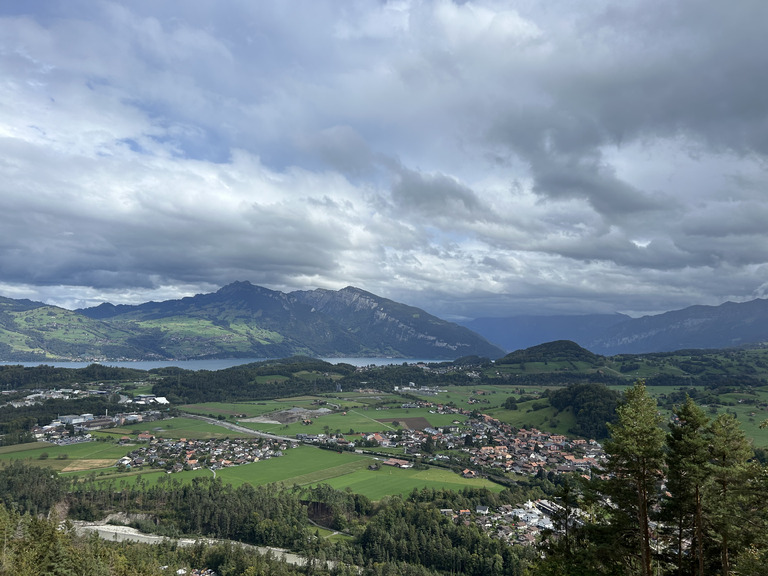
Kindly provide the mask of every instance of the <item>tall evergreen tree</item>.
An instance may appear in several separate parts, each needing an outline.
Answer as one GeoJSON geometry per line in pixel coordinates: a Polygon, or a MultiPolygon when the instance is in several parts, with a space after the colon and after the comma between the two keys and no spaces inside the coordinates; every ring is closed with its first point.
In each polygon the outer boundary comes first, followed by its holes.
{"type": "Polygon", "coordinates": [[[630,542],[636,542],[636,555],[639,559],[639,573],[643,576],[652,576],[652,561],[650,511],[657,498],[657,483],[660,479],[663,465],[664,431],[660,428],[661,418],[658,413],[656,402],[647,392],[644,382],[640,380],[625,392],[625,401],[617,408],[618,420],[609,426],[611,437],[604,447],[609,457],[607,469],[612,475],[612,480],[609,484],[611,497],[616,507],[617,529],[629,532],[630,542]],[[622,513],[633,514],[636,524],[621,522],[622,513]]]}
{"type": "Polygon", "coordinates": [[[683,575],[685,568],[686,559],[690,558],[692,565],[692,573],[697,576],[704,576],[704,566],[703,547],[704,542],[703,519],[703,490],[708,474],[708,462],[709,458],[708,443],[705,435],[708,419],[702,409],[694,403],[688,395],[685,403],[675,411],[676,420],[670,424],[670,431],[667,437],[666,461],[667,465],[667,489],[669,497],[664,504],[665,521],[674,528],[675,552],[674,557],[678,567],[678,574],[683,575]],[[687,556],[684,549],[686,540],[692,542],[691,554],[687,556]]]}
{"type": "Polygon", "coordinates": [[[748,483],[748,472],[747,461],[752,455],[752,450],[736,418],[732,414],[723,413],[718,415],[708,428],[709,442],[709,470],[710,480],[707,497],[708,504],[707,511],[712,534],[718,546],[720,554],[720,567],[722,576],[728,576],[731,572],[732,552],[744,544],[745,531],[751,524],[748,515],[752,512],[746,504],[746,495],[743,489],[748,483]]]}

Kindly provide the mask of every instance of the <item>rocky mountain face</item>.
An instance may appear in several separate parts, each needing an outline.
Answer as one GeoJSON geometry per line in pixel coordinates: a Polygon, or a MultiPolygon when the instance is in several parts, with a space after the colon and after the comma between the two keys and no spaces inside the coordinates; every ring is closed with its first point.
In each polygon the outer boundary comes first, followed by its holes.
{"type": "Polygon", "coordinates": [[[339,291],[321,290],[292,292],[289,296],[298,302],[310,306],[313,312],[332,318],[345,328],[347,334],[356,340],[363,349],[392,350],[388,355],[393,355],[406,344],[414,357],[429,358],[454,358],[471,355],[476,355],[496,358],[504,353],[500,349],[486,342],[477,340],[478,336],[467,328],[442,320],[419,309],[392,301],[352,287],[348,287],[339,291]]]}
{"type": "Polygon", "coordinates": [[[149,302],[134,306],[105,304],[92,308],[70,311],[37,303],[15,301],[0,308],[0,359],[10,360],[123,358],[128,359],[180,359],[226,357],[285,357],[298,354],[325,357],[356,356],[450,359],[471,355],[498,358],[504,352],[468,329],[432,316],[423,311],[351,287],[338,291],[321,290],[286,293],[274,291],[245,282],[235,282],[213,293],[162,302],[149,302]]]}

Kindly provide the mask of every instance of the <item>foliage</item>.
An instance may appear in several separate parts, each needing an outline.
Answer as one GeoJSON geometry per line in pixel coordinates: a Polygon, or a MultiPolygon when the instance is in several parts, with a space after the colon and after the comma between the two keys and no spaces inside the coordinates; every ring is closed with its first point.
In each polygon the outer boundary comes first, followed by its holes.
{"type": "Polygon", "coordinates": [[[610,441],[604,445],[609,456],[608,471],[614,475],[605,488],[618,508],[614,516],[614,526],[618,532],[625,532],[630,541],[638,541],[637,545],[632,547],[639,551],[639,572],[644,576],[651,576],[651,539],[650,514],[657,497],[656,483],[660,480],[663,461],[663,450],[664,434],[660,427],[661,419],[658,414],[655,400],[649,396],[642,381],[637,381],[634,386],[625,392],[625,402],[617,408],[618,417],[617,422],[609,427],[611,434],[610,441]]]}
{"type": "Polygon", "coordinates": [[[335,390],[337,379],[354,372],[354,367],[344,364],[333,365],[324,361],[303,357],[296,357],[277,361],[267,361],[237,366],[218,371],[167,369],[153,372],[164,377],[152,387],[154,393],[182,403],[227,402],[251,400],[259,400],[313,394],[335,390]]]}
{"type": "MultiPolygon", "coordinates": [[[[676,409],[666,438],[662,434],[655,405],[640,382],[627,391],[626,402],[619,409],[619,420],[611,427],[611,440],[604,445],[611,458],[606,470],[610,475],[606,481],[592,481],[579,486],[573,499],[582,510],[581,522],[573,524],[567,538],[550,537],[544,541],[545,558],[534,570],[534,574],[650,574],[651,561],[657,573],[705,575],[714,574],[763,574],[765,566],[760,563],[768,556],[768,505],[764,499],[768,483],[768,467],[751,459],[754,454],[736,420],[731,414],[721,414],[709,423],[703,410],[689,397],[676,409]],[[653,532],[646,532],[652,521],[656,524],[653,532]],[[655,544],[650,546],[651,535],[655,544]]],[[[566,496],[560,492],[554,498],[564,504],[566,496]]]]}
{"type": "Polygon", "coordinates": [[[547,393],[551,405],[561,411],[570,407],[576,417],[576,423],[568,432],[583,437],[599,439],[608,437],[608,423],[615,421],[619,395],[616,391],[608,389],[605,385],[594,383],[584,383],[582,384],[573,384],[561,389],[553,390],[547,393]]]}
{"type": "Polygon", "coordinates": [[[395,497],[383,504],[367,524],[359,540],[364,555],[375,562],[386,561],[406,561],[443,572],[472,575],[522,575],[533,556],[532,551],[508,546],[486,535],[474,524],[457,523],[442,515],[436,507],[417,503],[395,497]]]}
{"type": "Polygon", "coordinates": [[[147,376],[147,372],[142,370],[112,367],[99,364],[92,364],[83,368],[65,368],[55,367],[43,364],[35,367],[28,367],[10,364],[0,366],[0,389],[5,390],[33,388],[51,388],[79,383],[97,382],[101,383],[142,379],[147,376]]]}
{"type": "Polygon", "coordinates": [[[703,491],[708,474],[708,464],[709,456],[707,440],[704,434],[707,424],[707,418],[703,410],[695,404],[688,395],[684,404],[677,409],[666,440],[667,488],[669,496],[664,502],[662,515],[673,542],[667,561],[677,565],[678,569],[700,574],[704,574],[704,538],[703,491]],[[686,544],[690,542],[690,554],[685,554],[686,544]]]}
{"type": "MultiPolygon", "coordinates": [[[[112,542],[93,536],[79,536],[69,522],[61,523],[54,517],[49,519],[21,514],[0,505],[0,538],[3,542],[0,558],[0,576],[158,576],[184,569],[188,574],[191,568],[215,570],[220,576],[254,576],[267,574],[275,576],[295,576],[307,573],[303,567],[287,564],[271,555],[265,555],[251,549],[225,542],[209,544],[199,542],[192,546],[184,547],[169,543],[159,544],[145,544],[133,542],[112,542]]],[[[312,572],[318,576],[329,576],[330,572],[325,566],[317,564],[312,572]]]]}
{"type": "Polygon", "coordinates": [[[0,467],[0,500],[21,513],[42,514],[47,514],[51,509],[64,495],[65,483],[52,469],[48,468],[35,466],[22,460],[13,460],[0,467]]]}
{"type": "Polygon", "coordinates": [[[574,342],[567,340],[559,340],[535,346],[522,350],[515,351],[498,360],[496,364],[508,364],[538,362],[585,362],[589,364],[594,364],[600,362],[601,357],[583,348],[574,342]]]}

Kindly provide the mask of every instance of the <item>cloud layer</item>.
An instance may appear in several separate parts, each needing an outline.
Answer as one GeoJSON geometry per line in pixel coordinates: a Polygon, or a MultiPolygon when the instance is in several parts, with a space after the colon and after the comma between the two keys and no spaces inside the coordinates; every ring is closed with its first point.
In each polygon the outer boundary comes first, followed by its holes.
{"type": "Polygon", "coordinates": [[[448,318],[556,312],[650,312],[766,296],[768,283],[768,42],[764,33],[768,3],[746,0],[737,7],[715,2],[646,0],[573,2],[366,0],[352,3],[312,0],[278,3],[188,1],[181,4],[138,1],[129,3],[62,1],[0,6],[0,295],[40,299],[69,307],[181,297],[242,279],[279,290],[353,285],[448,318]]]}

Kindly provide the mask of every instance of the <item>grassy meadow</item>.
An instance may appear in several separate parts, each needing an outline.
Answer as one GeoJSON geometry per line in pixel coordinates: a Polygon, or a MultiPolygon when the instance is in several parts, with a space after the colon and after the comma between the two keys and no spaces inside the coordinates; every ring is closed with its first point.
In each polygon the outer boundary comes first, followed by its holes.
{"type": "Polygon", "coordinates": [[[113,466],[117,460],[126,454],[131,449],[112,442],[100,442],[94,441],[61,446],[42,442],[30,443],[4,447],[0,447],[0,462],[16,459],[26,459],[34,464],[52,468],[60,472],[101,469],[113,466]]]}
{"type": "MultiPolygon", "coordinates": [[[[257,485],[282,482],[285,486],[328,484],[338,489],[348,488],[373,500],[378,500],[389,495],[406,495],[416,488],[445,488],[459,490],[468,486],[484,487],[499,492],[503,487],[483,479],[466,479],[448,469],[430,468],[426,470],[402,469],[381,465],[379,458],[346,452],[339,453],[310,446],[300,446],[286,451],[283,456],[216,471],[216,477],[227,483],[237,486],[246,483],[257,485]],[[377,462],[379,466],[378,471],[367,468],[377,462]]],[[[150,484],[170,478],[190,482],[195,478],[212,476],[213,472],[207,469],[183,472],[170,475],[163,471],[148,469],[119,473],[113,468],[105,470],[62,470],[65,476],[89,476],[95,473],[97,480],[135,482],[140,478],[143,483],[150,484]]],[[[130,448],[122,448],[124,453],[130,448]]]]}
{"type": "Polygon", "coordinates": [[[120,427],[102,430],[96,433],[99,437],[106,437],[118,440],[124,436],[128,436],[135,439],[137,433],[148,432],[157,437],[171,439],[176,438],[199,439],[211,438],[218,439],[239,437],[243,435],[214,424],[201,420],[190,418],[179,417],[150,422],[140,422],[120,427]]]}

